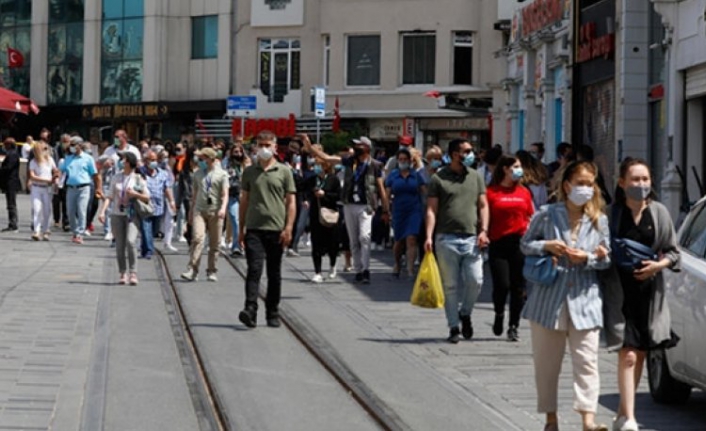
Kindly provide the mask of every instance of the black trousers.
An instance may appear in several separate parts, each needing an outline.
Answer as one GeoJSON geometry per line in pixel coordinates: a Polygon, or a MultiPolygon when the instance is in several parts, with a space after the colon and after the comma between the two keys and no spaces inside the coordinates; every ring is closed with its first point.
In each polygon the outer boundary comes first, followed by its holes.
{"type": "Polygon", "coordinates": [[[247,230],[245,238],[245,252],[247,264],[247,274],[245,288],[245,308],[257,311],[258,305],[257,301],[260,283],[264,267],[266,262],[268,284],[267,282],[266,307],[267,318],[277,317],[281,294],[281,268],[283,253],[283,249],[280,243],[281,231],[247,230]]]}
{"type": "Polygon", "coordinates": [[[53,211],[54,223],[62,223],[62,226],[69,226],[69,221],[67,213],[66,198],[66,188],[60,188],[58,193],[54,194],[52,199],[53,211]]]}
{"type": "Polygon", "coordinates": [[[525,282],[522,273],[524,262],[524,256],[520,250],[520,235],[508,235],[490,243],[489,250],[489,261],[493,285],[493,300],[495,313],[500,314],[504,313],[508,292],[510,296],[510,326],[519,326],[520,316],[524,303],[523,291],[525,282]]]}
{"type": "Polygon", "coordinates": [[[6,200],[6,206],[8,213],[8,227],[14,229],[18,229],[18,217],[16,199],[17,195],[17,191],[13,187],[9,187],[5,190],[6,200]]]}
{"type": "MultiPolygon", "coordinates": [[[[322,270],[322,260],[323,256],[328,255],[331,268],[335,268],[339,246],[339,229],[338,225],[331,227],[326,227],[322,225],[317,218],[311,217],[309,222],[311,230],[312,252],[312,257],[314,265],[315,273],[319,274],[322,270]]],[[[318,215],[318,206],[316,210],[318,215]]]]}

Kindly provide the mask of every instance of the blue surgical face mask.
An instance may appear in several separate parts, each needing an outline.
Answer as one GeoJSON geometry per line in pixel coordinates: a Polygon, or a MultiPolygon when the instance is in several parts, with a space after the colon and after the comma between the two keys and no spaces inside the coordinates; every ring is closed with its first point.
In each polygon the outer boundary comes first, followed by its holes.
{"type": "Polygon", "coordinates": [[[205,160],[199,159],[198,164],[199,168],[205,171],[208,169],[208,165],[205,160]]]}
{"type": "Polygon", "coordinates": [[[334,168],[335,172],[339,172],[343,169],[343,165],[341,164],[336,164],[334,168]]]}
{"type": "Polygon", "coordinates": [[[410,166],[410,163],[408,162],[399,162],[398,165],[399,169],[404,171],[409,170],[410,166]]]}
{"type": "Polygon", "coordinates": [[[316,163],[316,159],[312,157],[309,157],[307,160],[309,166],[311,166],[315,164],[316,163]]]}
{"type": "Polygon", "coordinates": [[[475,156],[473,152],[471,151],[469,154],[464,157],[462,161],[463,165],[467,167],[471,167],[475,161],[475,156]]]}
{"type": "Polygon", "coordinates": [[[301,156],[299,155],[294,155],[292,159],[292,162],[295,164],[300,164],[301,162],[301,156]]]}
{"type": "Polygon", "coordinates": [[[442,162],[447,165],[451,163],[451,159],[449,155],[448,154],[444,154],[442,157],[442,162]]]}
{"type": "Polygon", "coordinates": [[[518,168],[513,168],[512,171],[512,178],[514,181],[518,181],[523,178],[524,174],[522,166],[518,168]]]}
{"type": "Polygon", "coordinates": [[[114,138],[113,144],[115,147],[119,147],[121,144],[121,142],[119,138],[114,138]]]}
{"type": "Polygon", "coordinates": [[[158,162],[154,161],[151,161],[149,164],[150,169],[155,170],[156,170],[159,166],[158,162]]]}
{"type": "Polygon", "coordinates": [[[430,167],[433,169],[437,169],[441,167],[442,166],[442,162],[439,160],[435,159],[430,162],[430,167]]]}
{"type": "Polygon", "coordinates": [[[75,146],[70,146],[69,149],[70,153],[75,154],[77,151],[77,147],[75,146]]]}
{"type": "Polygon", "coordinates": [[[118,160],[117,165],[118,170],[121,170],[121,172],[124,168],[124,163],[122,159],[120,160],[118,160]]]}
{"type": "Polygon", "coordinates": [[[317,175],[321,175],[319,174],[323,173],[323,169],[321,165],[316,164],[313,168],[314,172],[317,175]]]}

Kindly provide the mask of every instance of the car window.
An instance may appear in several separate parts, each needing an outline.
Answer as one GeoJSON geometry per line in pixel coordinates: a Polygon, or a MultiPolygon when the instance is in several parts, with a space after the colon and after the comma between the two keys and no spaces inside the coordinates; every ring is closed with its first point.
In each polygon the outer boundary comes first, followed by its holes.
{"type": "Polygon", "coordinates": [[[699,207],[694,209],[694,215],[689,222],[689,224],[681,238],[680,243],[681,246],[688,251],[699,257],[704,257],[706,253],[706,209],[705,211],[706,205],[702,205],[699,207]]]}

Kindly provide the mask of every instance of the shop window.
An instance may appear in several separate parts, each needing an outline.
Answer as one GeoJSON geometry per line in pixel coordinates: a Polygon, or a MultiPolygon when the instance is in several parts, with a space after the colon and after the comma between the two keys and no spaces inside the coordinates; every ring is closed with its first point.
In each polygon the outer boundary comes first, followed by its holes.
{"type": "Polygon", "coordinates": [[[454,37],[453,54],[453,85],[472,85],[472,68],[473,64],[472,60],[473,54],[473,34],[470,32],[455,32],[453,36],[454,37]]]}
{"type": "MultiPolygon", "coordinates": [[[[24,95],[29,96],[30,84],[31,32],[31,0],[0,0],[0,85],[24,95]],[[7,53],[9,48],[18,52],[22,56],[21,66],[18,62],[11,67],[7,53]]],[[[19,57],[15,56],[16,62],[19,57]]]]}
{"type": "Polygon", "coordinates": [[[204,59],[217,58],[218,54],[218,15],[212,15],[210,16],[192,17],[192,59],[204,59]]]}
{"type": "Polygon", "coordinates": [[[435,33],[410,33],[402,35],[402,85],[425,84],[433,84],[435,81],[435,33]]]}
{"type": "Polygon", "coordinates": [[[300,89],[300,51],[301,47],[299,39],[259,39],[259,66],[260,88],[263,94],[267,95],[270,102],[280,103],[284,101],[284,97],[291,89],[300,89]]]}
{"type": "Polygon", "coordinates": [[[346,81],[348,86],[380,86],[380,35],[365,35],[363,36],[347,36],[347,79],[346,81]]]}
{"type": "Polygon", "coordinates": [[[51,105],[78,104],[82,103],[82,85],[84,30],[84,6],[82,1],[62,0],[50,0],[49,5],[48,51],[47,94],[47,102],[51,105]]]}
{"type": "Polygon", "coordinates": [[[143,15],[144,6],[142,0],[103,0],[102,45],[101,78],[101,102],[106,103],[137,102],[142,101],[144,21],[143,15]]]}

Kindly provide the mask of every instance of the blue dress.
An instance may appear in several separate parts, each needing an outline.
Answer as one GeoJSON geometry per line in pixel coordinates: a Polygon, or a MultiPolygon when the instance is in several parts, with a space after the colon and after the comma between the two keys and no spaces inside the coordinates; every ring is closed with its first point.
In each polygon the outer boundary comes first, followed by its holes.
{"type": "Polygon", "coordinates": [[[394,169],[385,180],[385,186],[390,189],[393,196],[392,213],[392,221],[395,241],[399,241],[411,236],[418,236],[421,230],[424,212],[420,187],[426,185],[424,178],[416,171],[410,171],[406,178],[401,175],[399,169],[394,169]]]}

